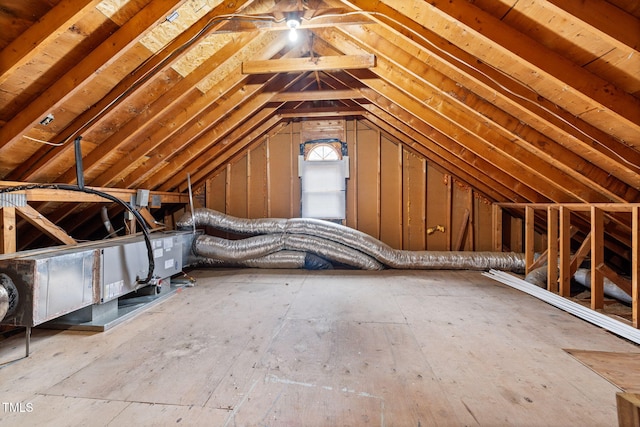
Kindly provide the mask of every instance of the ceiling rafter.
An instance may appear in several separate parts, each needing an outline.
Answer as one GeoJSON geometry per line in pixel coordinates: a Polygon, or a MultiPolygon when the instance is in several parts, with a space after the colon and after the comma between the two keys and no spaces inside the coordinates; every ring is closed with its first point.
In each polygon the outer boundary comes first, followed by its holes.
{"type": "MultiPolygon", "coordinates": [[[[404,100],[399,103],[443,133],[451,136],[468,149],[487,159],[491,159],[493,164],[525,182],[529,179],[547,183],[547,190],[560,200],[571,201],[584,200],[585,195],[569,193],[577,188],[576,184],[570,189],[566,189],[566,177],[557,171],[556,167],[531,156],[527,157],[521,147],[516,146],[513,142],[482,122],[471,121],[465,112],[458,111],[450,104],[442,99],[442,95],[434,91],[430,91],[416,83],[414,79],[401,73],[392,64],[385,64],[384,58],[379,58],[377,68],[372,71],[378,78],[356,70],[349,72],[370,87],[385,96],[394,96],[404,100]],[[405,80],[397,83],[400,78],[405,80]]],[[[333,44],[342,46],[347,50],[353,41],[346,40],[339,35],[340,30],[335,30],[330,34],[322,33],[323,39],[331,38],[333,44]]],[[[581,191],[593,193],[590,188],[582,188],[581,191]]]]}
{"type": "Polygon", "coordinates": [[[63,33],[82,16],[93,9],[101,0],[63,0],[54,7],[44,16],[31,26],[10,44],[0,51],[0,85],[4,82],[11,73],[45,51],[54,40],[63,33]]]}
{"type": "Polygon", "coordinates": [[[45,91],[11,120],[0,129],[0,152],[14,144],[18,144],[43,117],[61,107],[63,103],[82,91],[83,87],[92,79],[99,79],[102,73],[126,54],[128,48],[137,43],[152,26],[165,19],[166,15],[177,5],[176,1],[163,0],[151,3],[132,18],[107,40],[95,49],[45,91]]]}
{"type": "MultiPolygon", "coordinates": [[[[416,61],[399,46],[390,44],[385,39],[358,31],[357,38],[351,35],[348,27],[342,27],[338,32],[348,35],[363,44],[367,49],[374,50],[378,53],[381,66],[373,71],[387,81],[395,81],[397,86],[416,88],[424,88],[424,93],[420,93],[415,89],[411,91],[417,99],[426,99],[425,104],[431,105],[442,114],[477,135],[491,142],[496,148],[501,146],[509,152],[514,144],[527,150],[527,155],[519,155],[514,151],[508,153],[514,157],[540,158],[542,165],[551,164],[576,181],[584,183],[587,188],[594,182],[602,184],[599,190],[604,196],[603,200],[624,201],[614,190],[625,187],[616,184],[608,172],[591,167],[584,172],[583,159],[535,131],[522,125],[505,112],[488,103],[439,72],[416,61]],[[403,79],[408,79],[409,84],[401,84],[403,79]]],[[[563,179],[549,170],[544,173],[558,183],[563,179]]],[[[584,199],[594,199],[596,195],[585,195],[584,199]]]]}
{"type": "Polygon", "coordinates": [[[547,98],[555,99],[557,104],[595,126],[612,134],[633,147],[640,146],[640,100],[622,91],[613,85],[541,45],[527,35],[519,32],[470,3],[462,0],[434,0],[427,3],[420,0],[385,0],[386,4],[410,16],[424,17],[426,27],[461,47],[481,60],[519,79],[522,83],[535,89],[537,93],[547,98]],[[626,124],[616,129],[610,128],[611,121],[621,122],[626,124]],[[471,34],[475,43],[466,42],[471,34]]]}
{"type": "MultiPolygon", "coordinates": [[[[385,20],[375,14],[374,19],[383,24],[377,28],[370,26],[372,31],[397,44],[401,44],[417,59],[451,77],[483,98],[493,103],[536,130],[584,157],[589,162],[595,164],[619,178],[640,188],[640,152],[622,143],[608,134],[572,114],[565,111],[522,84],[480,61],[474,56],[451,43],[442,37],[427,30],[409,17],[386,5],[378,3],[375,11],[389,18],[385,20]],[[422,37],[414,37],[417,32],[422,37]]],[[[366,7],[367,3],[362,0],[354,0],[350,2],[359,7],[366,7]]],[[[364,28],[355,33],[359,35],[365,32],[364,28]]]]}

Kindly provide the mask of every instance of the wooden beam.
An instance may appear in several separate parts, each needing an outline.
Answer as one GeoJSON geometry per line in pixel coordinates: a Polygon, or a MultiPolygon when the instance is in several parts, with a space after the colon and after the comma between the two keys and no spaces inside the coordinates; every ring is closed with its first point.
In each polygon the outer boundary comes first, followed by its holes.
{"type": "Polygon", "coordinates": [[[640,393],[620,392],[616,393],[616,397],[618,420],[619,427],[640,427],[640,393]]]}
{"type": "Polygon", "coordinates": [[[583,242],[577,251],[576,251],[571,259],[570,268],[570,276],[572,277],[575,273],[580,265],[584,260],[589,253],[591,249],[591,235],[589,232],[583,241],[583,242]]]}
{"type": "MultiPolygon", "coordinates": [[[[467,93],[447,99],[447,92],[456,90],[455,82],[451,82],[452,87],[444,91],[441,87],[450,78],[439,76],[436,84],[422,81],[421,76],[429,73],[429,68],[423,65],[415,65],[416,61],[398,47],[388,46],[384,52],[377,51],[377,67],[373,68],[370,73],[365,70],[354,70],[350,72],[368,86],[382,93],[388,93],[395,90],[405,93],[414,102],[419,103],[424,112],[418,116],[422,118],[435,128],[448,135],[456,135],[457,141],[503,170],[512,169],[523,183],[535,178],[538,182],[533,188],[544,189],[550,200],[574,200],[603,202],[612,200],[626,202],[622,197],[612,194],[609,189],[594,187],[593,182],[557,160],[558,156],[549,156],[545,150],[528,143],[516,133],[508,131],[487,119],[478,105],[469,105],[459,102],[459,98],[472,97],[474,94],[467,93]],[[372,73],[381,78],[373,79],[372,73]]],[[[331,32],[319,28],[318,33],[349,54],[357,53],[360,49],[352,47],[358,41],[347,31],[338,30],[331,32]]],[[[380,48],[387,42],[378,39],[365,46],[366,49],[380,48]]],[[[500,122],[508,122],[513,118],[501,118],[500,122]]],[[[563,149],[569,157],[576,155],[563,149]]],[[[408,110],[409,104],[400,104],[408,110]]]]}
{"type": "Polygon", "coordinates": [[[57,37],[66,31],[84,15],[95,8],[102,0],[63,0],[54,7],[18,37],[0,51],[0,84],[4,82],[14,71],[31,60],[37,55],[42,54],[57,37]]]}
{"type": "MultiPolygon", "coordinates": [[[[531,133],[521,125],[527,124],[537,131],[538,138],[529,139],[533,144],[544,145],[553,150],[558,144],[546,144],[546,140],[562,141],[562,146],[599,167],[598,174],[604,173],[604,180],[610,174],[637,188],[640,183],[640,176],[634,166],[640,164],[640,153],[604,131],[593,126],[572,113],[560,109],[548,99],[540,97],[530,86],[524,86],[501,71],[483,62],[477,62],[477,56],[469,53],[438,34],[428,31],[412,18],[380,2],[373,7],[368,0],[350,0],[352,4],[365,10],[374,10],[393,21],[382,20],[373,14],[372,19],[378,21],[381,25],[360,30],[356,33],[351,26],[348,31],[357,35],[358,40],[371,33],[376,33],[383,38],[409,52],[413,57],[423,58],[424,66],[438,71],[452,80],[459,88],[453,93],[466,103],[473,98],[488,100],[497,108],[488,110],[494,115],[501,110],[517,118],[507,122],[520,125],[513,130],[522,136],[531,133]],[[470,95],[460,96],[458,92],[470,89],[470,95]],[[423,36],[419,38],[412,36],[417,32],[423,36]],[[625,158],[628,162],[620,163],[619,158],[625,158]],[[593,140],[600,142],[593,145],[593,140]]],[[[592,174],[583,169],[586,176],[592,174]]],[[[625,200],[635,199],[631,196],[625,200]]]]}
{"type": "Polygon", "coordinates": [[[502,252],[503,225],[502,216],[502,208],[496,204],[492,204],[492,247],[494,251],[498,252],[502,252]]]}
{"type": "Polygon", "coordinates": [[[376,63],[376,59],[374,55],[344,55],[340,56],[325,56],[310,58],[293,58],[270,60],[244,61],[242,65],[242,74],[286,73],[291,72],[319,71],[332,70],[357,69],[366,69],[375,67],[376,63]]]}
{"type": "Polygon", "coordinates": [[[525,210],[525,254],[526,272],[527,274],[531,271],[531,267],[533,264],[534,260],[535,226],[535,210],[531,207],[526,207],[525,210]]]}
{"type": "Polygon", "coordinates": [[[632,252],[631,256],[632,262],[632,270],[631,274],[632,278],[632,323],[635,328],[640,328],[640,207],[637,206],[632,209],[632,252]]]}
{"type": "Polygon", "coordinates": [[[319,90],[296,92],[281,92],[274,95],[271,101],[278,102],[288,102],[292,101],[299,102],[311,101],[328,100],[336,100],[360,98],[363,96],[358,91],[350,89],[344,89],[342,90],[319,90]]]}
{"type": "Polygon", "coordinates": [[[58,79],[29,105],[5,124],[0,130],[0,148],[22,142],[22,137],[46,115],[60,106],[74,95],[85,89],[85,83],[90,80],[102,78],[101,73],[104,69],[127,53],[129,48],[139,41],[150,27],[166,18],[167,14],[182,1],[172,0],[161,0],[150,3],[129,20],[117,31],[101,44],[80,60],[78,64],[58,79]]]}
{"type": "Polygon", "coordinates": [[[608,266],[603,263],[595,267],[604,277],[608,279],[631,297],[632,291],[632,286],[631,281],[621,276],[608,266]]]}
{"type": "Polygon", "coordinates": [[[4,207],[0,209],[0,254],[14,253],[16,250],[16,216],[15,207],[4,207]]]}
{"type": "Polygon", "coordinates": [[[597,31],[598,36],[607,40],[617,48],[632,53],[637,50],[640,45],[640,20],[622,9],[606,1],[594,0],[548,0],[548,2],[556,6],[555,15],[562,15],[566,14],[568,18],[578,19],[584,22],[590,26],[592,31],[597,31]]]}
{"type": "Polygon", "coordinates": [[[640,144],[640,100],[622,90],[558,53],[546,48],[527,34],[521,32],[475,5],[464,0],[383,0],[382,2],[409,16],[429,16],[424,22],[427,29],[436,33],[508,75],[517,76],[522,84],[532,86],[541,96],[551,99],[557,99],[560,106],[601,129],[607,129],[621,140],[627,141],[633,146],[640,144]],[[469,43],[470,37],[475,42],[469,43]],[[615,130],[611,123],[616,123],[615,130]]]}
{"type": "Polygon", "coordinates": [[[458,233],[455,245],[453,248],[456,251],[462,251],[464,248],[464,238],[468,231],[469,227],[470,213],[468,209],[465,209],[458,233]]]}
{"type": "Polygon", "coordinates": [[[164,227],[161,225],[157,224],[155,219],[148,209],[146,207],[142,207],[142,208],[137,209],[140,214],[150,227],[150,228],[154,229],[158,229],[164,227]]]}
{"type": "Polygon", "coordinates": [[[560,238],[559,257],[560,263],[559,292],[562,297],[570,297],[570,283],[571,277],[570,270],[571,252],[570,254],[571,231],[571,225],[570,223],[571,211],[566,207],[562,205],[559,208],[559,216],[560,222],[559,226],[560,230],[560,238]]]}
{"type": "Polygon", "coordinates": [[[78,242],[70,236],[63,230],[46,218],[31,206],[28,205],[16,208],[17,214],[39,230],[51,237],[65,244],[75,244],[78,242]]]}
{"type": "MultiPolygon", "coordinates": [[[[98,195],[76,191],[57,189],[32,188],[18,192],[27,194],[27,201],[32,202],[67,202],[71,203],[112,202],[98,195]]],[[[185,204],[189,203],[188,195],[181,193],[175,192],[153,191],[150,191],[150,197],[157,196],[162,204],[185,204]]],[[[109,188],[99,187],[88,187],[86,188],[103,192],[126,202],[130,201],[131,196],[137,193],[136,189],[109,188]]],[[[0,188],[6,188],[24,185],[29,185],[29,183],[6,181],[0,181],[0,188]]]]}
{"type": "Polygon", "coordinates": [[[604,302],[604,275],[597,267],[604,263],[604,214],[602,210],[592,205],[591,210],[591,261],[592,265],[591,274],[591,307],[593,310],[602,309],[604,302]]]}
{"type": "Polygon", "coordinates": [[[559,243],[559,210],[555,207],[549,207],[547,211],[547,266],[547,289],[552,292],[558,292],[558,265],[559,243]]]}

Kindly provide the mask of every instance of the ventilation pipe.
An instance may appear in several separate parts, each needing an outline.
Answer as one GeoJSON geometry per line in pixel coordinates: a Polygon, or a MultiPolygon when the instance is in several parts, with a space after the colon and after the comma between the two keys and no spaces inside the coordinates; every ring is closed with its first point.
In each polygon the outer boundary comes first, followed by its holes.
{"type": "Polygon", "coordinates": [[[266,255],[280,250],[287,249],[308,251],[333,261],[364,269],[376,270],[385,267],[404,269],[452,269],[485,270],[493,269],[520,272],[525,270],[524,254],[493,252],[407,251],[392,248],[379,240],[357,230],[332,222],[309,218],[275,219],[245,219],[237,218],[209,209],[197,209],[192,213],[186,213],[178,222],[178,228],[188,229],[194,226],[209,226],[220,230],[254,236],[246,239],[228,241],[210,236],[200,236],[194,242],[194,252],[200,255],[210,257],[247,258],[266,255]],[[229,255],[225,255],[224,251],[229,251],[229,255]]]}
{"type": "Polygon", "coordinates": [[[18,292],[16,287],[10,277],[4,273],[0,273],[0,322],[6,317],[12,315],[18,304],[18,292]]]}
{"type": "MultiPolygon", "coordinates": [[[[626,292],[621,289],[612,281],[605,277],[603,286],[605,295],[627,304],[632,304],[632,298],[626,292]]],[[[542,288],[547,288],[547,267],[546,265],[533,270],[523,279],[527,282],[542,288]]],[[[574,275],[573,278],[577,283],[588,289],[591,289],[591,270],[583,268],[579,268],[574,275]]]]}

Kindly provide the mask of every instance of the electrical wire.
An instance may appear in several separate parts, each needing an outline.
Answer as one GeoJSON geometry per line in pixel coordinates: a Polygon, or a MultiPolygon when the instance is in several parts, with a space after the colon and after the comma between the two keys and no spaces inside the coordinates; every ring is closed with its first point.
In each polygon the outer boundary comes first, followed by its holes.
{"type": "MultiPolygon", "coordinates": [[[[640,172],[640,167],[601,142],[596,138],[590,135],[566,119],[545,106],[534,101],[508,88],[486,73],[474,66],[455,57],[442,49],[430,40],[418,32],[409,27],[404,25],[394,18],[380,12],[368,11],[354,11],[341,14],[331,14],[315,16],[310,18],[301,18],[307,21],[330,17],[337,17],[353,15],[380,16],[407,30],[419,38],[437,51],[440,56],[445,56],[452,62],[462,63],[484,77],[503,90],[515,97],[539,108],[556,118],[582,135],[596,143],[605,150],[618,159],[632,168],[640,172]]],[[[492,64],[484,63],[489,67],[496,72],[507,78],[511,79],[513,78],[502,70],[491,65],[492,64]]],[[[531,87],[526,85],[536,96],[543,96],[531,87]]],[[[557,105],[557,109],[563,109],[557,105]]]]}
{"type": "Polygon", "coordinates": [[[149,266],[147,277],[139,282],[145,284],[150,283],[153,278],[153,273],[155,268],[155,264],[149,230],[140,213],[134,209],[127,203],[112,195],[104,192],[87,187],[80,187],[76,185],[66,184],[28,184],[4,188],[0,188],[0,194],[35,189],[41,189],[64,190],[82,192],[99,196],[121,205],[132,213],[136,220],[141,225],[147,251],[149,266]]]}
{"type": "MultiPolygon", "coordinates": [[[[616,158],[640,173],[640,167],[595,138],[552,110],[510,89],[483,71],[473,65],[460,60],[439,47],[433,42],[414,29],[404,25],[394,18],[381,12],[358,10],[339,14],[316,15],[308,18],[301,15],[300,20],[310,22],[320,19],[358,15],[381,17],[408,31],[437,51],[439,56],[447,57],[449,61],[462,64],[470,68],[504,91],[523,101],[541,109],[562,122],[586,138],[593,141],[616,158]]],[[[168,62],[209,32],[212,26],[218,22],[234,20],[250,22],[261,22],[270,21],[274,23],[283,23],[287,18],[278,19],[271,15],[224,14],[213,17],[200,30],[184,43],[179,46],[160,62],[142,75],[119,95],[77,129],[59,143],[40,140],[23,135],[23,137],[33,141],[57,147],[62,146],[86,128],[117,103],[150,77],[154,75],[168,62]]],[[[164,47],[153,54],[131,72],[132,76],[171,44],[167,43],[164,47]]],[[[507,78],[512,79],[507,73],[485,62],[491,69],[507,78]]],[[[527,86],[536,96],[541,96],[535,89],[527,86]]]]}

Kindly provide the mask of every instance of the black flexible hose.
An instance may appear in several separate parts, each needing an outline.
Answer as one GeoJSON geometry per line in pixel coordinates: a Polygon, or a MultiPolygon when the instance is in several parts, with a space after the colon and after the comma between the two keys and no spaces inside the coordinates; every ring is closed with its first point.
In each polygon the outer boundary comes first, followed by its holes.
{"type": "Polygon", "coordinates": [[[150,283],[153,277],[153,273],[155,268],[155,264],[149,231],[148,227],[139,212],[134,209],[127,203],[114,196],[104,192],[87,187],[81,187],[69,184],[28,184],[0,189],[0,193],[7,193],[19,191],[23,191],[33,189],[55,189],[82,192],[97,195],[121,205],[132,213],[141,226],[148,254],[149,267],[147,277],[140,282],[144,284],[150,283]]]}

